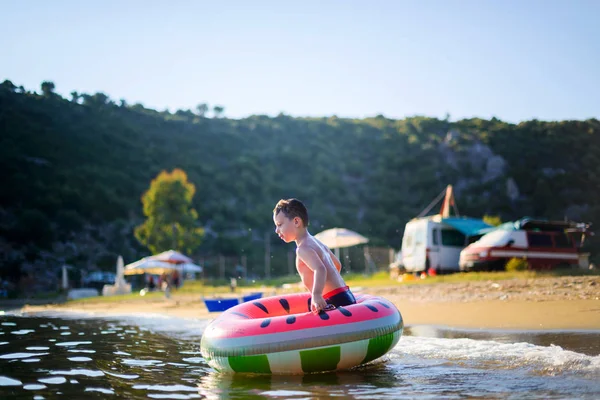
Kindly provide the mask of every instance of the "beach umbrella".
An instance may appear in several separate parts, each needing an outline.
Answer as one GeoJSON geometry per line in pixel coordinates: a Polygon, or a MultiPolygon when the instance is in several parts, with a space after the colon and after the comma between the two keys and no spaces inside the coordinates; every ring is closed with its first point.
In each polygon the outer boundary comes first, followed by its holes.
{"type": "Polygon", "coordinates": [[[177,264],[177,267],[180,268],[182,273],[200,273],[204,270],[201,266],[191,263],[183,263],[181,264],[177,264]]]}
{"type": "Polygon", "coordinates": [[[317,239],[327,246],[332,249],[355,246],[356,245],[367,243],[370,240],[356,232],[343,228],[333,228],[321,232],[315,235],[317,239]]]}
{"type": "Polygon", "coordinates": [[[313,236],[331,249],[335,249],[335,254],[339,259],[339,248],[349,247],[366,243],[370,240],[356,232],[343,228],[333,228],[321,232],[313,236]]]}
{"type": "Polygon", "coordinates": [[[133,275],[146,273],[156,275],[172,272],[174,270],[181,270],[177,265],[168,262],[150,259],[151,258],[147,257],[133,263],[126,265],[124,269],[124,275],[133,275]]]}
{"type": "Polygon", "coordinates": [[[179,252],[173,250],[169,250],[146,258],[153,260],[165,262],[175,264],[188,263],[192,263],[193,261],[192,259],[184,255],[179,252]]]}

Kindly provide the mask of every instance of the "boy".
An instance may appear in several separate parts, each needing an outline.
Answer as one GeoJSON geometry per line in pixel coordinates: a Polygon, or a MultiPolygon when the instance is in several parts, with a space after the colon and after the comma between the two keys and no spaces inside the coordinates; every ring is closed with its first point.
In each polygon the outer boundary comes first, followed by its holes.
{"type": "Polygon", "coordinates": [[[357,303],[354,297],[340,274],[341,263],[328,247],[312,236],[307,229],[309,222],[307,209],[301,201],[292,198],[278,202],[273,211],[273,219],[276,227],[275,231],[286,244],[294,240],[297,246],[296,253],[296,268],[306,289],[311,293],[310,311],[316,313],[340,306],[344,306],[357,303]]]}

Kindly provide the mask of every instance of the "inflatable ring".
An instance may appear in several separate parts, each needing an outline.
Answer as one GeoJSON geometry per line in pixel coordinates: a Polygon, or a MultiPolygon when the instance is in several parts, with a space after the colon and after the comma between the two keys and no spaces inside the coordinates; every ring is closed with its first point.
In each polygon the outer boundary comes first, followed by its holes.
{"type": "Polygon", "coordinates": [[[225,311],[208,325],[201,338],[201,354],[210,366],[220,372],[240,373],[296,374],[342,370],[364,364],[383,356],[397,344],[403,331],[403,319],[395,305],[382,297],[367,295],[356,295],[357,303],[316,314],[307,311],[311,297],[309,293],[299,293],[271,297],[240,304],[225,311]]]}

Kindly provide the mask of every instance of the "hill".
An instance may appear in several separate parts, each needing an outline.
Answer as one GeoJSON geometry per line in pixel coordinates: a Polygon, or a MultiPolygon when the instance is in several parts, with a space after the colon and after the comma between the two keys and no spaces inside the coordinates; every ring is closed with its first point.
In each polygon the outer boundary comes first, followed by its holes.
{"type": "MultiPolygon", "coordinates": [[[[140,197],[160,170],[182,168],[198,189],[193,203],[208,234],[195,256],[217,254],[236,256],[245,254],[260,264],[266,235],[272,234],[271,210],[279,198],[296,197],[306,202],[311,214],[311,233],[339,225],[368,235],[374,245],[399,247],[404,224],[416,215],[448,184],[453,184],[461,214],[470,216],[499,215],[504,222],[527,215],[555,219],[568,218],[593,222],[600,221],[600,202],[594,192],[600,187],[600,128],[599,120],[546,122],[534,120],[512,125],[499,120],[468,119],[454,122],[424,117],[395,120],[379,116],[365,119],[307,118],[252,116],[243,119],[207,118],[202,111],[180,110],[174,113],[148,109],[139,104],[114,103],[106,94],[73,94],[69,100],[54,93],[54,84],[45,81],[40,95],[6,81],[0,85],[0,195],[0,272],[3,278],[14,279],[22,274],[56,276],[56,268],[66,262],[80,269],[113,268],[118,253],[130,261],[148,253],[133,239],[132,228],[143,221],[140,197]]],[[[273,252],[284,254],[288,249],[272,237],[273,252]]],[[[598,255],[598,241],[589,241],[588,248],[598,255]]],[[[285,273],[286,267],[274,264],[274,275],[285,273]]]]}

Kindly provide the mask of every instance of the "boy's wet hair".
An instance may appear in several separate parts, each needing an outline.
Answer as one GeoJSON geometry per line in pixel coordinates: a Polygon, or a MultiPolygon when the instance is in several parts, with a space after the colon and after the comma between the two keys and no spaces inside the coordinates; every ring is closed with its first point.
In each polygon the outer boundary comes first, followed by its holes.
{"type": "Polygon", "coordinates": [[[274,215],[278,215],[281,211],[287,218],[292,219],[298,217],[302,220],[304,227],[308,227],[309,223],[308,211],[304,205],[301,201],[294,198],[291,198],[286,200],[282,199],[277,203],[273,211],[274,215]]]}

